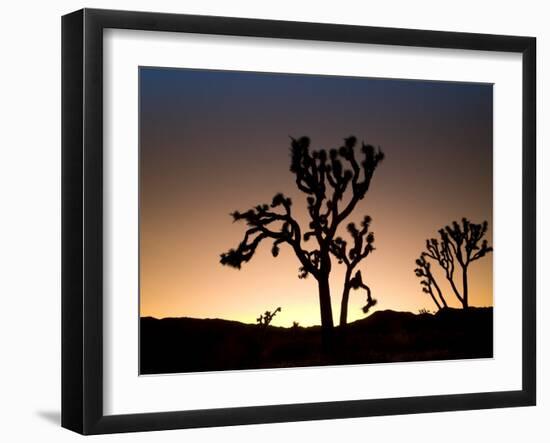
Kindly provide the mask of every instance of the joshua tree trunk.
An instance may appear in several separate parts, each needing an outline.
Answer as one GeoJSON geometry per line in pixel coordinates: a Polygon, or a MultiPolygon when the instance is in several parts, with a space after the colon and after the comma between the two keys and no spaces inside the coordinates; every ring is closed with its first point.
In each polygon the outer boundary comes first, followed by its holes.
{"type": "Polygon", "coordinates": [[[319,277],[318,281],[321,323],[323,347],[325,351],[330,351],[333,335],[333,323],[331,303],[328,273],[322,273],[319,277]]]}
{"type": "Polygon", "coordinates": [[[442,307],[439,302],[434,295],[433,292],[430,292],[430,295],[433,301],[436,305],[439,311],[440,309],[441,311],[442,307]]]}
{"type": "Polygon", "coordinates": [[[349,298],[351,287],[349,283],[351,276],[352,271],[348,267],[345,277],[341,303],[340,319],[339,324],[341,326],[345,326],[347,323],[347,318],[349,298]]]}
{"type": "Polygon", "coordinates": [[[432,278],[432,281],[437,292],[440,300],[442,304],[442,306],[434,299],[435,302],[438,307],[438,309],[447,308],[448,306],[443,296],[440,288],[434,278],[432,278]]]}
{"type": "Polygon", "coordinates": [[[340,326],[345,326],[347,323],[348,304],[349,300],[350,289],[351,289],[349,285],[345,285],[343,291],[342,299],[341,304],[340,320],[339,323],[340,326]]]}
{"type": "Polygon", "coordinates": [[[468,309],[468,287],[467,270],[467,266],[463,267],[463,287],[462,304],[464,309],[468,309]]]}

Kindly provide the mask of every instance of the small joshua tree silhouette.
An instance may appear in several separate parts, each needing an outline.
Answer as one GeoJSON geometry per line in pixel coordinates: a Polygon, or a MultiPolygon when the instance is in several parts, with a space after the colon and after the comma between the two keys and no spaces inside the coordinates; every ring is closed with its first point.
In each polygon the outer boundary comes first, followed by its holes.
{"type": "Polygon", "coordinates": [[[431,271],[431,267],[430,263],[426,260],[424,255],[422,255],[415,262],[418,267],[414,270],[417,277],[422,278],[421,282],[423,292],[429,294],[439,310],[443,308],[447,308],[448,306],[439,286],[436,281],[431,271]],[[433,291],[434,287],[437,293],[438,297],[437,299],[433,291]]]}
{"type": "Polygon", "coordinates": [[[273,312],[269,311],[265,311],[263,315],[262,313],[256,320],[258,325],[262,326],[266,328],[270,324],[272,320],[279,311],[280,313],[282,309],[281,307],[277,307],[273,312]]]}
{"type": "Polygon", "coordinates": [[[433,238],[426,241],[426,251],[422,253],[423,258],[428,257],[434,260],[442,267],[454,293],[462,305],[465,310],[469,305],[468,278],[468,270],[471,263],[483,257],[494,250],[488,245],[488,241],[482,237],[486,235],[488,228],[488,222],[484,221],[480,224],[473,223],[465,218],[463,218],[461,223],[454,221],[438,231],[439,235],[439,239],[433,238]],[[454,280],[454,273],[457,263],[462,271],[462,292],[460,292],[454,280]]]}

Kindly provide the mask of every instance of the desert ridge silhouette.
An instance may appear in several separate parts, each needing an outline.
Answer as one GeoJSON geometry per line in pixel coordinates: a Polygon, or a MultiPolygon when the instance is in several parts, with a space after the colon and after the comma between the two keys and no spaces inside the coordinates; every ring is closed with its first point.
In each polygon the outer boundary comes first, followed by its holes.
{"type": "Polygon", "coordinates": [[[493,308],[470,308],[466,310],[447,308],[434,313],[423,313],[399,312],[390,310],[376,311],[367,317],[347,324],[344,334],[339,334],[340,326],[334,327],[338,345],[330,356],[323,351],[320,326],[302,327],[297,324],[287,328],[261,324],[247,324],[235,321],[215,319],[175,318],[156,319],[148,316],[140,319],[140,374],[153,374],[233,370],[285,368],[335,365],[487,358],[493,357],[493,308]]]}

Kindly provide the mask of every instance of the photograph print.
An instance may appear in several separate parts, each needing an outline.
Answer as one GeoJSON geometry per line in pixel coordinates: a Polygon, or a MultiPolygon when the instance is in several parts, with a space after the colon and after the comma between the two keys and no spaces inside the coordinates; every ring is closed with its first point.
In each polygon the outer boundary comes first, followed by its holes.
{"type": "Polygon", "coordinates": [[[140,375],[216,371],[493,358],[493,84],[257,72],[139,67],[139,145],[140,375]]]}

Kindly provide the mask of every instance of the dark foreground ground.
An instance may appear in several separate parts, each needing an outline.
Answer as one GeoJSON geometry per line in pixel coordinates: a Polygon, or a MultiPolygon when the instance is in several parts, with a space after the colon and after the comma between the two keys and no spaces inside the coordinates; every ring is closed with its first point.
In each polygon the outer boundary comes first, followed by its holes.
{"type": "Polygon", "coordinates": [[[335,351],[328,357],[321,352],[320,327],[298,328],[267,327],[217,319],[169,318],[160,320],[148,317],[141,318],[140,341],[140,373],[148,374],[267,368],[330,365],[480,358],[490,358],[493,354],[493,308],[471,308],[467,310],[446,309],[435,314],[415,314],[408,312],[378,311],[366,318],[349,324],[344,330],[336,329],[335,351]]]}

